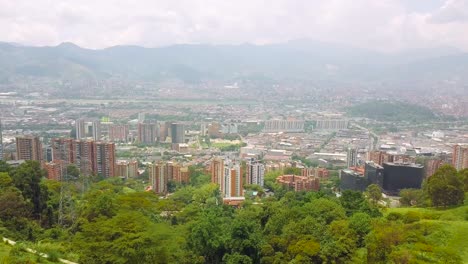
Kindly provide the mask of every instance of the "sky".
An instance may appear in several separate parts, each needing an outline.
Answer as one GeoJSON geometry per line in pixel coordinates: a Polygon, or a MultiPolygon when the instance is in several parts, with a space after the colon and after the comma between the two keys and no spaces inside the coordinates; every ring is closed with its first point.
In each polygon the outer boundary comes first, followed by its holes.
{"type": "Polygon", "coordinates": [[[223,44],[238,44],[243,43],[262,44],[279,43],[297,39],[306,39],[343,44],[358,47],[390,52],[411,49],[439,47],[454,47],[468,52],[468,0],[132,0],[0,0],[0,41],[39,46],[52,46],[64,42],[72,42],[80,46],[90,48],[103,48],[116,45],[138,45],[148,47],[154,47],[186,43],[223,44]]]}

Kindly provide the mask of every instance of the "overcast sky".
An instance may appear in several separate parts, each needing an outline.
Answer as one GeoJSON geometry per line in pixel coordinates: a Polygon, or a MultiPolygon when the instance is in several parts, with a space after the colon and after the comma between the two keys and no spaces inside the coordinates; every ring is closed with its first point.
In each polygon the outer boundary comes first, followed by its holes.
{"type": "Polygon", "coordinates": [[[388,51],[439,46],[452,46],[468,51],[468,0],[214,0],[6,0],[0,0],[0,41],[13,42],[30,45],[56,45],[62,42],[72,42],[88,48],[101,48],[115,45],[130,44],[153,47],[179,43],[195,43],[228,44],[249,43],[262,44],[284,42],[289,40],[307,38],[328,42],[342,43],[356,46],[388,51]]]}

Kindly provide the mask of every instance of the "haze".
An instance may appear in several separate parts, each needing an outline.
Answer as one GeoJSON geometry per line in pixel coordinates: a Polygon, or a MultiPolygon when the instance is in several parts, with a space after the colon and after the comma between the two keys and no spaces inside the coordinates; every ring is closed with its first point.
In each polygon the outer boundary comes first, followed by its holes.
{"type": "Polygon", "coordinates": [[[468,0],[396,0],[390,1],[358,0],[354,1],[342,0],[321,1],[289,0],[188,1],[172,1],[168,0],[148,1],[118,1],[114,0],[90,1],[17,0],[19,1],[0,0],[0,30],[1,40],[26,45],[56,45],[62,42],[71,42],[87,48],[102,48],[117,45],[139,45],[147,47],[154,47],[185,43],[222,44],[238,44],[243,43],[268,44],[306,38],[326,42],[332,42],[383,51],[399,51],[408,49],[441,47],[454,47],[468,52],[468,0]]]}

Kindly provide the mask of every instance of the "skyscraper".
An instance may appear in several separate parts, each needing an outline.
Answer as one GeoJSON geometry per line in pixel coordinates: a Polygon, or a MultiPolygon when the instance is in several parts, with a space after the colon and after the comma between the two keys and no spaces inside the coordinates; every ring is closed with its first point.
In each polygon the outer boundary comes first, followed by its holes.
{"type": "Polygon", "coordinates": [[[93,138],[95,141],[99,141],[101,138],[101,122],[98,120],[96,120],[92,122],[92,134],[93,138]]]}
{"type": "Polygon", "coordinates": [[[185,143],[185,134],[184,125],[180,123],[172,123],[171,126],[171,135],[172,143],[178,144],[183,143],[185,143]]]}
{"type": "Polygon", "coordinates": [[[32,136],[19,136],[21,137],[16,137],[16,159],[19,160],[30,160],[41,161],[42,159],[42,145],[38,137],[32,136]]]}
{"type": "Polygon", "coordinates": [[[86,138],[85,121],[82,119],[78,119],[75,121],[76,135],[76,139],[81,139],[86,138]]]}
{"type": "Polygon", "coordinates": [[[468,168],[468,145],[457,144],[453,146],[452,163],[454,167],[458,170],[462,170],[463,169],[468,168]]]}
{"type": "Polygon", "coordinates": [[[357,149],[355,148],[349,147],[347,151],[347,166],[348,168],[352,167],[356,167],[358,163],[358,157],[357,149]]]}
{"type": "Polygon", "coordinates": [[[249,160],[246,166],[247,169],[246,174],[246,178],[247,184],[254,184],[259,185],[263,187],[264,183],[264,175],[265,169],[264,165],[259,162],[254,160],[249,160]]]}

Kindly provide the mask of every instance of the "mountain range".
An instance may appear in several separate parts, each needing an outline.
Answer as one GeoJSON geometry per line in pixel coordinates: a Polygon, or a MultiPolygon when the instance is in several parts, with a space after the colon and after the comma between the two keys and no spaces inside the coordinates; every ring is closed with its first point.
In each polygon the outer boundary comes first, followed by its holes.
{"type": "Polygon", "coordinates": [[[65,43],[51,47],[34,47],[18,45],[13,43],[0,43],[0,82],[8,82],[12,77],[44,77],[73,80],[117,77],[132,80],[155,81],[167,79],[177,79],[189,82],[196,82],[207,79],[232,80],[243,78],[294,79],[312,80],[390,82],[439,81],[454,80],[458,82],[468,81],[468,54],[453,48],[440,48],[413,50],[390,54],[346,46],[306,40],[296,40],[285,43],[266,45],[253,45],[249,44],[235,45],[177,45],[155,48],[148,48],[136,46],[116,46],[97,50],[82,48],[72,43],[65,43]]]}

